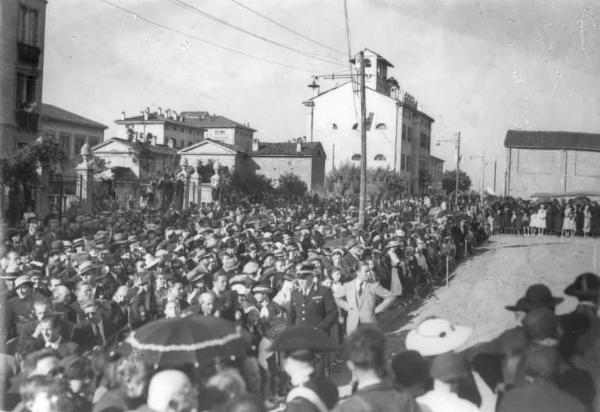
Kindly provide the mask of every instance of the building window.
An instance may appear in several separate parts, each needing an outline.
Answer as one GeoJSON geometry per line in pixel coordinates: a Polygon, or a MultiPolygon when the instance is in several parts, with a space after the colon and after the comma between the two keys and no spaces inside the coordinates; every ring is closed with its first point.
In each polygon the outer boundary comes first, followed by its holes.
{"type": "Polygon", "coordinates": [[[85,144],[85,140],[86,140],[84,135],[75,135],[75,154],[80,154],[82,146],[85,144]]]}
{"type": "Polygon", "coordinates": [[[358,128],[358,123],[355,123],[352,128],[352,130],[357,130],[358,128]]]}
{"type": "Polygon", "coordinates": [[[18,109],[25,110],[32,110],[32,104],[36,102],[36,77],[32,76],[27,76],[21,73],[17,73],[16,101],[16,105],[18,109]]]}
{"type": "Polygon", "coordinates": [[[89,136],[88,139],[88,144],[92,147],[98,144],[100,140],[100,138],[99,137],[89,136]]]}
{"type": "Polygon", "coordinates": [[[384,123],[380,123],[376,125],[376,129],[379,130],[386,130],[387,128],[386,124],[384,123]]]}
{"type": "Polygon", "coordinates": [[[411,156],[407,155],[406,158],[406,169],[407,171],[411,171],[412,167],[412,161],[411,156]]]}
{"type": "Polygon", "coordinates": [[[225,130],[215,130],[214,133],[216,135],[223,135],[225,134],[225,130]]]}
{"type": "Polygon", "coordinates": [[[38,29],[39,15],[38,11],[24,6],[21,6],[19,10],[18,31],[18,41],[28,44],[28,45],[37,46],[38,42],[38,29]]]}
{"type": "Polygon", "coordinates": [[[352,161],[360,161],[361,159],[361,155],[359,154],[354,154],[351,158],[352,161]]]}
{"type": "Polygon", "coordinates": [[[403,153],[401,156],[401,170],[405,170],[405,156],[403,153]]]}
{"type": "Polygon", "coordinates": [[[337,124],[335,123],[332,124],[332,129],[337,130],[338,128],[337,124]]]}
{"type": "Polygon", "coordinates": [[[69,151],[70,147],[70,144],[71,136],[69,133],[61,132],[59,136],[59,143],[61,147],[67,151],[69,151]]]}
{"type": "Polygon", "coordinates": [[[377,154],[374,158],[375,161],[385,161],[387,160],[385,156],[382,154],[377,154]]]}

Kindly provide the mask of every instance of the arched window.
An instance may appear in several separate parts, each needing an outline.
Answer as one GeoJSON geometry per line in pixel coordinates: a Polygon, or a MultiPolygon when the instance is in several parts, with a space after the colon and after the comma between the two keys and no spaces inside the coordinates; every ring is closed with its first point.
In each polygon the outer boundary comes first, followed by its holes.
{"type": "Polygon", "coordinates": [[[337,124],[335,123],[332,124],[332,129],[337,130],[338,128],[337,124]]]}
{"type": "Polygon", "coordinates": [[[361,155],[359,154],[354,154],[351,158],[352,161],[360,161],[361,159],[361,155]]]}
{"type": "Polygon", "coordinates": [[[382,154],[377,154],[374,158],[375,161],[385,161],[387,160],[385,156],[382,154]]]}
{"type": "Polygon", "coordinates": [[[376,125],[376,129],[380,130],[384,130],[388,128],[387,127],[385,123],[379,123],[376,125]]]}
{"type": "Polygon", "coordinates": [[[357,130],[358,128],[358,123],[355,123],[352,128],[353,130],[357,130]]]}

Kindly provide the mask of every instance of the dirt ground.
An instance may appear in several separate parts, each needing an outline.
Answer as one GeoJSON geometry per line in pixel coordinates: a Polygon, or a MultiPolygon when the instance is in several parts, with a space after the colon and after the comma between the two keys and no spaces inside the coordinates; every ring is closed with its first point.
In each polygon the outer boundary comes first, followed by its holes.
{"type": "MultiPolygon", "coordinates": [[[[576,238],[563,239],[552,236],[533,236],[499,235],[493,237],[474,251],[473,255],[457,267],[447,287],[439,287],[425,300],[416,302],[408,308],[397,309],[393,312],[384,314],[380,323],[388,335],[388,356],[404,349],[404,340],[407,332],[422,320],[430,316],[444,317],[453,323],[473,327],[473,333],[466,346],[490,339],[515,324],[514,315],[504,307],[514,304],[530,284],[543,283],[550,287],[554,295],[564,297],[565,301],[558,306],[557,314],[570,312],[576,306],[576,299],[563,295],[563,290],[578,274],[588,271],[596,272],[600,264],[600,240],[576,238]]],[[[349,392],[350,375],[344,366],[340,365],[334,369],[333,377],[340,387],[340,394],[345,397],[349,392]]]]}

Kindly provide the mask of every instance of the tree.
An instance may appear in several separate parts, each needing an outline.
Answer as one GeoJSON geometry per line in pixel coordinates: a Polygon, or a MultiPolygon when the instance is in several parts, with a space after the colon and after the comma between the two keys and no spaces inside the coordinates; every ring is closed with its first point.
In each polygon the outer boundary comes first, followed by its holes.
{"type": "MultiPolygon", "coordinates": [[[[455,191],[456,185],[456,170],[446,170],[443,175],[442,186],[444,191],[449,194],[455,191]]],[[[471,180],[469,176],[465,172],[461,170],[459,174],[459,191],[468,191],[471,186],[471,180]]]]}
{"type": "Polygon", "coordinates": [[[37,140],[30,144],[18,149],[5,159],[2,164],[2,178],[5,183],[14,184],[21,182],[34,182],[37,178],[37,172],[36,170],[38,162],[52,171],[56,170],[59,165],[68,159],[67,151],[52,138],[44,138],[37,140]]]}
{"type": "Polygon", "coordinates": [[[280,176],[278,182],[277,190],[280,195],[286,198],[290,199],[304,196],[307,192],[308,188],[305,182],[298,176],[290,172],[280,176]]]}
{"type": "Polygon", "coordinates": [[[342,165],[338,168],[331,171],[327,176],[325,185],[327,191],[343,196],[355,195],[359,193],[360,189],[360,170],[358,167],[348,162],[342,165]]]}
{"type": "MultiPolygon", "coordinates": [[[[376,169],[367,169],[367,194],[372,200],[394,196],[405,192],[405,185],[398,173],[381,168],[376,169]]],[[[354,165],[347,163],[336,169],[331,171],[326,178],[326,190],[337,195],[344,196],[354,196],[359,195],[360,189],[360,169],[354,165]]]]}
{"type": "Polygon", "coordinates": [[[262,175],[248,174],[243,174],[235,173],[231,178],[229,186],[231,198],[236,198],[247,197],[251,203],[262,202],[266,196],[274,192],[274,189],[271,180],[262,175]]]}

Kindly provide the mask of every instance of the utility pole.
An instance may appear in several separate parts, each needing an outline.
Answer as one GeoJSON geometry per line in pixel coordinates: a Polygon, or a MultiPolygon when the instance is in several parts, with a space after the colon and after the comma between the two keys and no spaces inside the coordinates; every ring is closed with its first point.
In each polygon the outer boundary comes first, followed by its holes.
{"type": "Polygon", "coordinates": [[[497,168],[497,159],[495,159],[494,162],[494,185],[493,187],[494,191],[494,195],[496,195],[496,186],[497,168]]]}
{"type": "Polygon", "coordinates": [[[457,150],[456,171],[456,177],[455,198],[455,205],[457,211],[458,209],[458,200],[459,186],[460,164],[461,157],[460,153],[461,141],[461,132],[459,131],[457,135],[456,146],[457,150]]]}
{"type": "Polygon", "coordinates": [[[361,151],[360,174],[360,188],[359,211],[359,224],[362,229],[364,229],[366,220],[365,218],[366,198],[367,172],[367,159],[366,126],[366,104],[365,81],[364,52],[360,51],[357,58],[357,62],[359,67],[360,105],[360,122],[361,151]]]}

